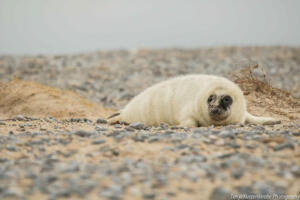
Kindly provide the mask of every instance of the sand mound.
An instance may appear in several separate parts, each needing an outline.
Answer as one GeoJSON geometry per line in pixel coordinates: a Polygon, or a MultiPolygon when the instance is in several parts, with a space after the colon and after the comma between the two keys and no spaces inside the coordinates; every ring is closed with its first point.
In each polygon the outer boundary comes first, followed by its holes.
{"type": "Polygon", "coordinates": [[[15,79],[7,83],[0,83],[0,117],[3,118],[12,117],[20,114],[25,116],[38,117],[44,117],[49,116],[57,118],[82,118],[86,117],[90,119],[98,117],[106,117],[113,112],[100,106],[93,104],[77,94],[73,92],[69,91],[65,91],[42,85],[35,82],[30,81],[26,81],[15,79]]]}
{"type": "Polygon", "coordinates": [[[248,110],[252,113],[258,115],[262,115],[274,117],[280,119],[284,121],[299,120],[300,118],[300,99],[295,98],[288,92],[280,89],[274,88],[270,85],[264,72],[261,77],[253,72],[258,69],[258,65],[256,63],[255,65],[249,66],[232,75],[235,82],[240,86],[244,93],[247,100],[248,106],[248,110]]]}

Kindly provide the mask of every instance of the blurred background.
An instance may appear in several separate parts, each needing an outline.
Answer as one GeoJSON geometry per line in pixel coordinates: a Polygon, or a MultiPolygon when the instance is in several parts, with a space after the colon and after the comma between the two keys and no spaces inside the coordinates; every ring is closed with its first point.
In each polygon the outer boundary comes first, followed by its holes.
{"type": "Polygon", "coordinates": [[[187,1],[177,0],[153,0],[149,1],[129,0],[42,0],[28,0],[24,1],[16,0],[0,0],[0,54],[13,54],[20,55],[78,53],[102,49],[107,50],[118,49],[153,48],[184,47],[191,48],[220,46],[267,45],[281,45],[296,46],[300,45],[300,0],[253,0],[249,1],[231,0],[224,1],[216,0],[191,0],[187,1]]]}

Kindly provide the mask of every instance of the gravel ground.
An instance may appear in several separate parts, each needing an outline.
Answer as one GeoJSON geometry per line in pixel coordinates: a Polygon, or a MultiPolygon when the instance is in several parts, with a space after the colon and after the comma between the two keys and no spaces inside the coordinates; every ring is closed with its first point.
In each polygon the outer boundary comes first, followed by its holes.
{"type": "MultiPolygon", "coordinates": [[[[145,127],[142,123],[108,125],[102,117],[96,120],[86,118],[56,119],[51,117],[39,118],[19,115],[14,118],[0,121],[0,199],[107,199],[111,200],[126,199],[250,199],[249,195],[253,195],[251,199],[278,199],[284,195],[300,195],[300,126],[299,121],[270,126],[240,125],[221,127],[203,127],[190,129],[163,124],[159,127],[145,127]]],[[[74,90],[93,102],[117,109],[122,107],[131,98],[149,85],[172,76],[190,73],[212,73],[227,76],[231,72],[248,63],[256,62],[264,68],[274,86],[292,91],[295,97],[300,97],[300,48],[278,47],[231,47],[233,48],[148,50],[97,52],[78,55],[44,56],[27,57],[0,56],[0,81],[7,81],[14,75],[26,80],[32,80],[60,88],[74,90]]]]}
{"type": "Polygon", "coordinates": [[[65,89],[71,89],[86,97],[94,102],[113,108],[120,108],[124,105],[134,96],[147,87],[166,78],[179,75],[193,73],[207,73],[227,76],[231,73],[253,63],[257,63],[262,67],[269,78],[272,85],[292,92],[295,97],[300,97],[300,48],[278,47],[261,47],[243,48],[233,47],[231,48],[193,49],[140,50],[138,51],[124,51],[97,52],[85,54],[75,55],[20,57],[4,56],[0,56],[0,80],[8,80],[13,76],[17,76],[23,79],[36,81],[40,83],[65,89]]]}

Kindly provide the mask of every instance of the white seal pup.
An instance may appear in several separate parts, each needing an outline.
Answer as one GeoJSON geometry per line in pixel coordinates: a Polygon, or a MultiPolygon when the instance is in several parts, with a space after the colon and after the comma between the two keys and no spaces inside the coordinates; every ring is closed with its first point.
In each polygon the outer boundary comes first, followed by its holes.
{"type": "Polygon", "coordinates": [[[109,122],[125,121],[129,123],[134,122],[141,122],[147,125],[157,126],[161,123],[167,123],[171,125],[177,125],[187,127],[236,124],[252,123],[257,124],[273,124],[280,123],[280,121],[267,117],[257,117],[248,113],[246,107],[246,101],[240,88],[233,82],[225,78],[212,75],[194,74],[196,75],[187,75],[173,78],[156,84],[148,88],[132,99],[120,112],[109,117],[109,122]]]}

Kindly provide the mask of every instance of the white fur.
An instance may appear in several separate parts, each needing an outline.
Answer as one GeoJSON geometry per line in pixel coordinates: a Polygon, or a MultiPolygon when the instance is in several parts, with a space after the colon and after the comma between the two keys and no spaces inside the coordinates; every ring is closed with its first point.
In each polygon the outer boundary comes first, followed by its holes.
{"type": "Polygon", "coordinates": [[[243,124],[246,122],[250,123],[263,124],[269,123],[270,124],[279,122],[271,118],[256,117],[248,113],[246,109],[246,101],[240,88],[233,82],[225,78],[212,75],[200,75],[189,75],[173,78],[154,85],[150,87],[132,99],[120,113],[120,115],[109,120],[110,122],[121,121],[125,121],[129,123],[134,122],[142,122],[148,125],[158,125],[163,122],[173,125],[177,125],[189,127],[214,125],[243,124]],[[229,109],[230,114],[226,119],[221,121],[214,121],[209,117],[207,101],[208,97],[212,94],[219,95],[231,95],[233,102],[229,109]]]}

